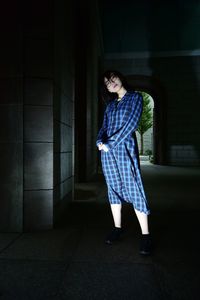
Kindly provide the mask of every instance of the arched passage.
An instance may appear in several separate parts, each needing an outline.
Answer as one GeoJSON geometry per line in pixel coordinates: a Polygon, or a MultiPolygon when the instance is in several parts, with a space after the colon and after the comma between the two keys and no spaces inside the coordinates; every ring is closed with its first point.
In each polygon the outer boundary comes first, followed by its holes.
{"type": "Polygon", "coordinates": [[[163,165],[167,164],[166,149],[166,129],[167,125],[166,104],[166,95],[162,86],[159,80],[149,76],[137,75],[128,75],[127,78],[128,83],[132,86],[137,90],[143,91],[151,95],[154,100],[154,106],[153,135],[154,163],[157,164],[163,165]]]}
{"type": "Polygon", "coordinates": [[[143,99],[143,110],[142,114],[138,128],[136,132],[137,141],[138,141],[139,152],[141,156],[146,156],[151,157],[153,153],[153,121],[154,105],[154,101],[152,97],[147,93],[143,91],[138,92],[142,93],[143,99]]]}

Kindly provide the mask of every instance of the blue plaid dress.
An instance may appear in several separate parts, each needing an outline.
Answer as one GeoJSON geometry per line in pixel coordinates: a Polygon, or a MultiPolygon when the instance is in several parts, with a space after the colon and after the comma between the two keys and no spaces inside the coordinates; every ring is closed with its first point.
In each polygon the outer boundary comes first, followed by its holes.
{"type": "Polygon", "coordinates": [[[108,189],[109,202],[112,204],[121,204],[123,201],[132,203],[135,209],[146,214],[150,213],[143,186],[140,170],[137,142],[135,132],[138,126],[142,111],[142,95],[137,92],[127,92],[120,101],[115,100],[110,102],[105,110],[103,124],[98,134],[96,143],[97,145],[102,142],[108,148],[108,152],[101,150],[101,157],[102,167],[108,189]]]}

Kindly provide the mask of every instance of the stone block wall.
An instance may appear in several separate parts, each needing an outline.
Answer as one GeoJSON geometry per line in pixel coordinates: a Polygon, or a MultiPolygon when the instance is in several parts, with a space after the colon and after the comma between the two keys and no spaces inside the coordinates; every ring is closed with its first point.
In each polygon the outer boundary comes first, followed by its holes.
{"type": "Polygon", "coordinates": [[[53,27],[52,19],[53,1],[49,1],[37,2],[31,1],[28,3],[24,3],[23,26],[23,73],[24,77],[23,86],[24,95],[23,104],[23,114],[24,118],[23,122],[24,140],[24,184],[23,207],[24,218],[23,223],[23,230],[27,231],[31,230],[52,228],[53,220],[53,59],[52,59],[54,48],[52,31],[53,27]]]}
{"type": "Polygon", "coordinates": [[[12,10],[10,10],[10,3],[4,4],[1,11],[1,25],[2,33],[1,37],[0,100],[1,129],[0,133],[1,169],[0,179],[1,187],[0,218],[0,231],[10,231],[15,232],[50,229],[54,226],[55,205],[72,192],[72,133],[73,127],[72,123],[73,105],[73,72],[72,45],[73,27],[71,23],[74,19],[72,3],[64,1],[45,1],[35,1],[21,2],[16,5],[12,3],[12,10]]]}
{"type": "Polygon", "coordinates": [[[74,6],[72,1],[55,1],[43,1],[38,7],[33,0],[31,9],[26,8],[26,16],[28,25],[24,24],[25,31],[24,38],[24,140],[24,230],[51,229],[60,218],[63,211],[66,207],[68,202],[72,200],[73,180],[73,172],[72,168],[73,164],[72,152],[73,144],[73,124],[72,117],[73,113],[74,89],[74,59],[73,55],[74,27],[74,6]],[[27,14],[30,10],[30,15],[27,14]]]}
{"type": "Polygon", "coordinates": [[[72,195],[74,180],[74,173],[73,169],[74,161],[73,153],[74,149],[74,88],[74,82],[75,78],[74,71],[74,38],[75,13],[73,1],[62,1],[54,1],[54,11],[55,17],[54,26],[54,118],[54,196],[54,222],[57,222],[65,210],[68,204],[72,199],[72,195]]]}

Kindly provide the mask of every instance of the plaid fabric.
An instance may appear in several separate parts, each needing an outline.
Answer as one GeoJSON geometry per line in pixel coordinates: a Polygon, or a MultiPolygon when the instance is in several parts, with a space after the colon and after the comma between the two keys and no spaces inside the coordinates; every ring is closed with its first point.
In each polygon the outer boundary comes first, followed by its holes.
{"type": "Polygon", "coordinates": [[[124,201],[132,203],[135,209],[148,214],[150,213],[144,191],[140,170],[138,155],[138,147],[135,132],[138,126],[142,111],[142,95],[137,92],[127,92],[119,102],[115,100],[109,103],[104,114],[104,118],[102,127],[99,132],[97,138],[97,145],[101,142],[107,146],[109,152],[101,151],[101,155],[102,167],[108,189],[108,196],[111,204],[119,204],[124,201]]]}

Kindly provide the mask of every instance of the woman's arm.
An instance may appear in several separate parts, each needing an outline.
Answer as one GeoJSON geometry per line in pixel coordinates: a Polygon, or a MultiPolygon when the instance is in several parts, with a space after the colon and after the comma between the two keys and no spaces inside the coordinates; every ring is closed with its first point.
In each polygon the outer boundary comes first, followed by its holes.
{"type": "Polygon", "coordinates": [[[117,130],[112,136],[107,137],[107,138],[104,142],[104,143],[107,147],[109,151],[110,150],[119,144],[136,130],[139,124],[140,118],[142,113],[143,99],[141,94],[139,93],[134,93],[133,98],[132,108],[129,115],[127,120],[125,122],[122,127],[117,130]]]}
{"type": "Polygon", "coordinates": [[[97,137],[96,145],[98,146],[99,144],[103,143],[104,139],[108,138],[107,137],[107,133],[106,135],[107,131],[107,111],[106,113],[107,109],[104,114],[103,123],[101,129],[100,129],[98,134],[97,137]]]}

